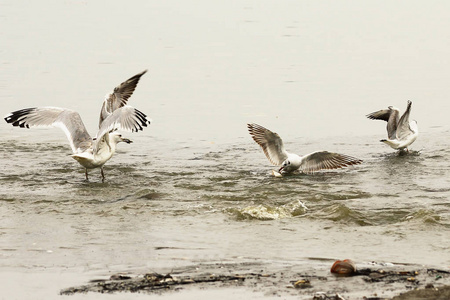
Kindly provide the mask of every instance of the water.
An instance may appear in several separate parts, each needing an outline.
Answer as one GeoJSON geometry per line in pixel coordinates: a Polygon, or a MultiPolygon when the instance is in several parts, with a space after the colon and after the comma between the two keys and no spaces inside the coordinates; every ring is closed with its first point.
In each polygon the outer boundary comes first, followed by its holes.
{"type": "Polygon", "coordinates": [[[106,183],[101,183],[99,170],[90,171],[90,182],[84,182],[84,170],[70,156],[70,147],[60,129],[19,129],[0,122],[0,231],[1,280],[12,287],[6,296],[19,299],[33,295],[48,299],[57,298],[60,289],[120,271],[149,272],[213,262],[263,262],[268,268],[302,262],[313,266],[320,259],[350,258],[359,262],[377,261],[449,266],[450,188],[449,105],[447,39],[450,22],[439,4],[377,2],[367,6],[357,2],[325,3],[291,2],[282,3],[233,1],[218,2],[198,1],[194,3],[138,1],[125,7],[119,2],[50,1],[47,5],[17,1],[1,1],[2,39],[0,84],[3,115],[20,108],[46,105],[66,107],[79,111],[88,129],[94,135],[103,96],[117,84],[148,67],[129,103],[152,117],[154,123],[143,132],[123,134],[135,142],[130,145],[123,144],[105,167],[106,183]],[[270,176],[272,167],[247,132],[245,123],[254,121],[279,133],[290,151],[303,154],[318,150],[340,152],[363,159],[365,164],[344,170],[278,178],[270,176]],[[409,155],[399,156],[377,140],[385,137],[385,123],[368,120],[364,115],[392,104],[404,111],[407,99],[413,100],[412,117],[418,121],[420,134],[409,155]]]}

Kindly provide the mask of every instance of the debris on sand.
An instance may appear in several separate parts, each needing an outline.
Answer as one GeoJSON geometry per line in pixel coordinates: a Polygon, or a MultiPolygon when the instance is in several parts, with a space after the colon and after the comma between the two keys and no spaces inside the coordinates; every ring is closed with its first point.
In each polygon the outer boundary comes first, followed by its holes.
{"type": "Polygon", "coordinates": [[[149,273],[142,275],[132,275],[124,273],[119,273],[111,276],[107,279],[97,279],[83,286],[67,288],[59,292],[63,295],[92,292],[103,293],[128,292],[155,293],[159,294],[171,291],[180,291],[189,287],[197,289],[232,288],[241,287],[261,292],[267,295],[275,295],[286,298],[290,296],[297,298],[301,295],[310,299],[324,300],[361,299],[379,300],[390,299],[396,295],[398,300],[409,299],[449,299],[450,289],[450,271],[407,265],[394,265],[356,268],[354,264],[347,261],[344,267],[346,275],[350,269],[352,276],[335,276],[327,266],[299,270],[300,266],[289,265],[270,271],[258,264],[203,264],[172,271],[167,274],[149,273]],[[422,294],[429,295],[421,298],[422,294]]]}
{"type": "Polygon", "coordinates": [[[348,259],[342,260],[344,261],[338,260],[336,261],[331,268],[330,272],[338,276],[350,276],[355,275],[357,271],[356,266],[353,261],[352,261],[348,259]]]}
{"type": "Polygon", "coordinates": [[[132,278],[129,276],[115,275],[111,276],[109,280],[96,280],[90,284],[78,287],[69,288],[61,291],[61,295],[69,295],[79,293],[96,292],[103,293],[124,292],[122,291],[136,292],[143,291],[152,292],[156,292],[164,290],[174,290],[183,285],[194,284],[217,282],[228,282],[232,281],[237,282],[243,281],[246,277],[235,275],[237,276],[221,275],[207,275],[175,277],[169,274],[165,275],[154,273],[148,273],[141,277],[139,276],[132,278]]]}
{"type": "Polygon", "coordinates": [[[438,288],[433,287],[435,286],[429,286],[424,289],[420,289],[407,292],[403,293],[398,296],[393,297],[392,300],[419,300],[426,299],[431,300],[429,299],[438,300],[446,300],[450,299],[450,286],[445,286],[438,288]]]}

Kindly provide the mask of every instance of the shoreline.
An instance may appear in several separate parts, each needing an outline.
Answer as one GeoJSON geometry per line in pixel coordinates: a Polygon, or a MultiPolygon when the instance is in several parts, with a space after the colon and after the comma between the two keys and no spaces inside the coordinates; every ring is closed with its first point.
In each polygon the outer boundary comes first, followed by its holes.
{"type": "Polygon", "coordinates": [[[93,279],[87,284],[75,287],[71,287],[61,290],[61,295],[72,295],[82,293],[133,293],[156,294],[169,298],[176,292],[180,295],[197,290],[211,290],[220,289],[221,293],[227,294],[239,288],[251,293],[262,293],[264,298],[277,297],[284,299],[295,298],[312,299],[419,299],[425,294],[431,297],[443,297],[430,299],[446,299],[450,293],[450,270],[444,270],[416,265],[384,265],[380,264],[366,265],[357,264],[358,270],[357,275],[345,277],[332,274],[325,264],[314,267],[303,265],[296,265],[278,268],[273,268],[264,264],[247,263],[225,264],[218,263],[193,265],[187,268],[179,268],[167,273],[149,273],[143,274],[121,273],[115,274],[107,278],[93,279]]]}

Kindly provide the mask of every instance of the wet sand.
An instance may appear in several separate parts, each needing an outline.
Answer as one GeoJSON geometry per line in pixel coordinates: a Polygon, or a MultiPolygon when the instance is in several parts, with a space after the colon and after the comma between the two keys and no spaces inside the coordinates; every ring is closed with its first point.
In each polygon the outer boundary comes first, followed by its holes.
{"type": "Polygon", "coordinates": [[[133,293],[158,294],[170,299],[183,295],[187,298],[199,291],[217,292],[223,297],[237,292],[248,297],[265,298],[277,297],[283,299],[380,299],[448,299],[450,292],[450,271],[415,265],[359,264],[355,276],[336,276],[330,272],[328,262],[322,261],[314,267],[302,265],[295,265],[273,268],[265,264],[246,263],[236,264],[203,264],[172,270],[166,273],[153,273],[142,274],[118,273],[106,278],[99,278],[93,279],[87,284],[61,290],[61,295],[72,295],[82,293],[133,293]]]}

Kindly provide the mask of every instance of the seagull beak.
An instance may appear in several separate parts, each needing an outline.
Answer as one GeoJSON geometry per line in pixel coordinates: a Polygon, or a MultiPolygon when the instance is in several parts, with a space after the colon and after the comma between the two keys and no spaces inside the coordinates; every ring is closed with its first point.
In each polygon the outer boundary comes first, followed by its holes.
{"type": "Polygon", "coordinates": [[[281,167],[280,168],[278,171],[280,174],[281,172],[284,168],[283,166],[281,167]]]}
{"type": "Polygon", "coordinates": [[[132,141],[126,138],[122,138],[122,141],[128,144],[132,143],[132,141]]]}

